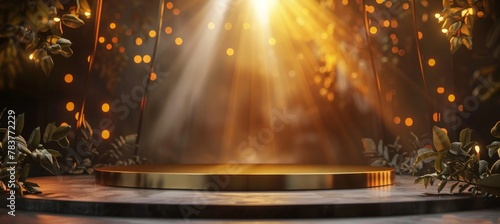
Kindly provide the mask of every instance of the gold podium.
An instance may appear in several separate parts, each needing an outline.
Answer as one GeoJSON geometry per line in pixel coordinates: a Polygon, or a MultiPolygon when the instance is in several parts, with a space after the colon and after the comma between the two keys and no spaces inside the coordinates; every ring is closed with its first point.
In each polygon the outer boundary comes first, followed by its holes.
{"type": "Polygon", "coordinates": [[[297,190],[318,190],[362,188],[384,186],[394,184],[395,172],[392,168],[383,167],[327,165],[289,164],[177,164],[175,165],[142,165],[105,167],[97,168],[95,176],[96,184],[124,187],[166,189],[193,190],[226,191],[274,191],[297,190]]]}

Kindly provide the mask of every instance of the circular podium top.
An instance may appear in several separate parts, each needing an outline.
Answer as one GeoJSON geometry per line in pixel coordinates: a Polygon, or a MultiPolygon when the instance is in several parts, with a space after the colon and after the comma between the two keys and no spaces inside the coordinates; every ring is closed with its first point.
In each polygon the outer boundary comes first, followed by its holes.
{"type": "Polygon", "coordinates": [[[102,167],[96,169],[95,179],[97,184],[124,187],[170,189],[197,190],[238,191],[268,191],[301,190],[345,189],[383,186],[394,184],[395,172],[392,168],[382,167],[360,166],[320,165],[290,164],[178,164],[176,165],[145,165],[102,167]]]}

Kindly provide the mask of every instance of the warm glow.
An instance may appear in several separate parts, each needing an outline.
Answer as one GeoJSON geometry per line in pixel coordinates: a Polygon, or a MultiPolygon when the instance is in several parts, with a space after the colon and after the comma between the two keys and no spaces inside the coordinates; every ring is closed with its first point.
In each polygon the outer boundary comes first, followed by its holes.
{"type": "Polygon", "coordinates": [[[432,58],[428,60],[428,65],[432,67],[435,66],[436,62],[435,59],[432,58]]]}
{"type": "Polygon", "coordinates": [[[402,7],[402,8],[406,10],[409,9],[409,4],[408,3],[404,3],[402,7]]]}
{"type": "Polygon", "coordinates": [[[75,115],[75,120],[78,120],[79,119],[79,115],[80,115],[78,111],[75,115]]]}
{"type": "Polygon", "coordinates": [[[229,47],[226,51],[226,52],[228,56],[232,56],[234,53],[234,49],[230,48],[229,47]]]}
{"type": "Polygon", "coordinates": [[[155,37],[157,33],[156,32],[155,30],[150,30],[148,34],[151,38],[155,37]]]}
{"type": "Polygon", "coordinates": [[[171,27],[167,26],[165,29],[165,33],[167,34],[171,34],[173,30],[172,29],[171,27]]]}
{"type": "Polygon", "coordinates": [[[112,43],[117,43],[118,42],[118,38],[117,37],[113,37],[112,39],[112,43]]]}
{"type": "Polygon", "coordinates": [[[174,9],[173,12],[174,15],[176,16],[180,14],[180,10],[178,9],[174,9]]]}
{"type": "Polygon", "coordinates": [[[119,51],[120,53],[124,53],[125,51],[125,49],[122,45],[120,48],[119,46],[119,51]]]}
{"type": "Polygon", "coordinates": [[[144,63],[148,63],[152,60],[151,59],[150,55],[144,55],[142,59],[144,63]]]}
{"type": "Polygon", "coordinates": [[[270,38],[268,42],[269,42],[270,45],[275,45],[276,43],[276,39],[274,38],[270,38]]]}
{"type": "Polygon", "coordinates": [[[384,28],[385,27],[389,27],[390,25],[390,21],[388,20],[384,20],[383,23],[384,28]]]}
{"type": "Polygon", "coordinates": [[[259,21],[263,23],[267,23],[270,11],[276,3],[276,0],[252,0],[251,2],[254,8],[254,12],[259,20],[259,21]]]}
{"type": "Polygon", "coordinates": [[[375,7],[374,6],[370,6],[366,5],[365,8],[367,12],[372,13],[375,11],[375,7]]]}
{"type": "Polygon", "coordinates": [[[377,4],[381,4],[386,0],[376,0],[377,4]]]}
{"type": "Polygon", "coordinates": [[[66,122],[63,122],[59,125],[62,126],[68,126],[70,125],[66,122]]]}
{"type": "Polygon", "coordinates": [[[419,40],[423,38],[423,33],[419,31],[418,32],[418,38],[419,40]]]}
{"type": "Polygon", "coordinates": [[[157,78],[157,74],[153,72],[152,74],[151,72],[150,79],[151,81],[155,81],[157,78]]]}
{"type": "Polygon", "coordinates": [[[405,121],[405,125],[409,127],[413,125],[413,119],[411,118],[406,118],[405,121]]]}
{"type": "Polygon", "coordinates": [[[371,26],[369,30],[371,34],[375,34],[379,31],[378,30],[376,27],[372,26],[372,28],[371,26]]]}
{"type": "Polygon", "coordinates": [[[64,81],[69,84],[70,83],[73,81],[73,76],[70,74],[66,74],[64,77],[64,81]]]}
{"type": "Polygon", "coordinates": [[[61,19],[59,17],[55,17],[53,18],[54,22],[59,22],[61,19]]]}
{"type": "Polygon", "coordinates": [[[105,42],[105,38],[103,37],[99,37],[98,39],[99,43],[104,43],[105,42]]]}
{"type": "Polygon", "coordinates": [[[250,29],[250,24],[248,23],[244,23],[243,26],[244,29],[246,30],[250,29]]]}
{"type": "Polygon", "coordinates": [[[441,128],[447,135],[448,133],[448,132],[446,128],[441,128]]]}
{"type": "Polygon", "coordinates": [[[464,106],[462,104],[458,106],[458,110],[462,112],[463,110],[464,112],[464,106]]]}
{"type": "Polygon", "coordinates": [[[116,28],[116,24],[114,23],[110,23],[109,25],[110,29],[115,29],[116,28]]]}
{"type": "Polygon", "coordinates": [[[442,94],[445,92],[445,88],[443,87],[439,87],[436,89],[437,93],[442,94]]]}
{"type": "Polygon", "coordinates": [[[208,25],[208,29],[213,30],[215,28],[215,24],[213,22],[209,22],[211,23],[208,23],[207,27],[208,25]]]}
{"type": "Polygon", "coordinates": [[[172,9],[174,5],[173,4],[172,2],[167,2],[166,5],[167,10],[168,9],[172,9]]]}
{"type": "Polygon", "coordinates": [[[136,38],[135,43],[135,44],[139,46],[142,45],[143,41],[142,38],[136,38]]]}
{"type": "Polygon", "coordinates": [[[393,122],[396,124],[400,124],[401,122],[401,118],[399,116],[395,116],[397,117],[394,117],[393,122]]]}
{"type": "Polygon", "coordinates": [[[34,56],[34,54],[32,52],[29,56],[29,59],[32,60],[33,60],[34,56]]]}
{"type": "Polygon", "coordinates": [[[180,46],[181,44],[182,46],[183,41],[184,40],[180,37],[177,37],[175,40],[175,44],[180,46]]]}
{"type": "Polygon", "coordinates": [[[447,33],[448,31],[449,30],[444,28],[440,31],[442,31],[442,33],[447,33]]]}
{"type": "Polygon", "coordinates": [[[448,97],[448,101],[450,102],[454,102],[456,98],[454,94],[449,94],[448,97]]]}
{"type": "Polygon", "coordinates": [[[435,13],[434,17],[435,15],[435,19],[436,17],[437,19],[441,17],[441,14],[439,13],[435,13]]]}
{"type": "Polygon", "coordinates": [[[104,139],[108,139],[110,136],[110,132],[107,130],[103,130],[101,133],[101,137],[104,139]]]}
{"type": "Polygon", "coordinates": [[[69,111],[73,111],[75,106],[73,102],[67,102],[66,106],[66,110],[69,111]]]}
{"type": "Polygon", "coordinates": [[[141,63],[142,59],[143,58],[139,55],[135,55],[134,57],[134,61],[136,64],[141,63]]]}
{"type": "Polygon", "coordinates": [[[432,118],[434,122],[436,122],[440,121],[440,113],[435,112],[435,114],[434,112],[432,118]]]}
{"type": "Polygon", "coordinates": [[[111,44],[107,44],[106,47],[107,50],[111,50],[112,49],[112,45],[111,44]]]}
{"type": "Polygon", "coordinates": [[[480,147],[477,145],[476,144],[474,148],[476,152],[478,155],[480,151],[480,147]]]}
{"type": "Polygon", "coordinates": [[[104,112],[109,112],[110,108],[110,105],[108,103],[104,103],[103,105],[102,103],[101,110],[104,112]]]}
{"type": "Polygon", "coordinates": [[[231,30],[232,28],[232,24],[230,23],[225,23],[224,27],[226,31],[227,30],[231,30]]]}
{"type": "Polygon", "coordinates": [[[86,18],[90,18],[91,14],[90,12],[85,12],[84,14],[86,18]]]}

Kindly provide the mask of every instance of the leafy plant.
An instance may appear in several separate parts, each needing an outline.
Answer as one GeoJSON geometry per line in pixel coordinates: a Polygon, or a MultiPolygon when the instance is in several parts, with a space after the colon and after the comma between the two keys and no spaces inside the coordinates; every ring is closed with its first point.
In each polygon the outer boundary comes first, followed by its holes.
{"type": "Polygon", "coordinates": [[[4,17],[0,18],[0,43],[5,42],[7,44],[0,44],[0,70],[6,71],[4,79],[12,81],[15,76],[22,71],[21,60],[28,58],[34,61],[36,67],[42,69],[46,76],[49,76],[54,65],[52,57],[49,53],[54,55],[59,54],[64,57],[68,57],[72,56],[71,41],[62,37],[63,32],[62,25],[72,28],[77,28],[84,25],[84,21],[79,18],[80,15],[90,16],[90,8],[87,0],[75,0],[76,5],[69,7],[69,10],[64,11],[65,7],[57,0],[41,1],[43,0],[24,0],[22,1],[11,1],[3,2],[0,8],[4,17]]]}
{"type": "Polygon", "coordinates": [[[64,173],[75,174],[81,174],[85,173],[89,174],[93,174],[94,170],[93,163],[94,158],[99,154],[96,147],[95,142],[92,138],[94,134],[93,130],[90,124],[84,119],[82,127],[78,129],[78,135],[76,139],[77,144],[77,148],[76,152],[68,153],[66,160],[67,164],[71,164],[71,166],[63,166],[64,173]]]}
{"type": "Polygon", "coordinates": [[[99,161],[102,161],[102,163],[96,164],[96,167],[105,166],[121,166],[142,164],[146,164],[151,163],[147,158],[144,158],[137,155],[133,155],[134,151],[136,147],[137,134],[132,134],[125,136],[120,136],[113,141],[111,149],[106,151],[99,157],[99,161]]]}
{"type": "MultiPolygon", "coordinates": [[[[31,133],[27,141],[21,134],[24,127],[24,113],[16,117],[15,124],[15,131],[10,133],[6,128],[0,130],[4,135],[3,139],[0,145],[0,189],[7,190],[8,183],[10,179],[9,165],[8,162],[13,160],[8,155],[8,138],[9,134],[14,136],[16,149],[17,153],[14,158],[17,165],[15,167],[15,190],[22,195],[21,187],[25,189],[27,193],[41,193],[36,183],[27,181],[31,167],[31,163],[35,162],[39,163],[42,167],[53,174],[56,174],[60,168],[57,157],[61,157],[61,153],[57,150],[45,148],[42,142],[46,144],[53,142],[64,148],[68,146],[69,142],[66,136],[69,132],[72,126],[62,126],[56,127],[54,123],[48,124],[42,134],[39,127],[35,128],[31,133]]],[[[5,110],[0,113],[0,120],[5,110]]]]}
{"type": "MultiPolygon", "coordinates": [[[[487,196],[490,194],[500,196],[500,160],[494,163],[490,168],[488,162],[484,160],[479,160],[478,153],[474,149],[478,147],[476,142],[471,140],[472,130],[467,128],[460,132],[459,142],[450,142],[449,136],[440,128],[434,125],[433,130],[433,142],[435,150],[431,149],[420,152],[414,164],[415,167],[420,161],[427,160],[434,160],[434,173],[426,174],[417,178],[414,183],[423,183],[426,188],[429,185],[433,185],[436,180],[440,181],[437,189],[439,194],[449,182],[453,182],[450,189],[451,194],[456,188],[460,194],[466,190],[470,191],[474,195],[481,193],[482,196],[487,196]]],[[[496,144],[492,144],[487,148],[497,149],[496,144]]]]}
{"type": "Polygon", "coordinates": [[[445,33],[450,43],[450,51],[454,53],[463,45],[470,50],[472,49],[472,37],[474,21],[476,18],[485,16],[485,14],[490,14],[491,9],[490,8],[491,3],[487,0],[443,0],[443,11],[437,15],[439,22],[442,22],[442,32],[445,33]]]}
{"type": "MultiPolygon", "coordinates": [[[[402,146],[399,142],[400,137],[398,136],[393,143],[394,144],[384,145],[383,140],[379,140],[378,147],[375,143],[373,139],[367,138],[363,138],[362,141],[364,148],[364,154],[366,158],[371,158],[371,166],[384,166],[393,167],[398,174],[409,173],[414,173],[418,170],[422,169],[422,164],[416,167],[412,166],[415,161],[416,150],[410,151],[406,151],[402,150],[402,146]]],[[[411,143],[416,145],[418,141],[418,137],[412,133],[412,134],[416,140],[410,140],[411,143]]]]}

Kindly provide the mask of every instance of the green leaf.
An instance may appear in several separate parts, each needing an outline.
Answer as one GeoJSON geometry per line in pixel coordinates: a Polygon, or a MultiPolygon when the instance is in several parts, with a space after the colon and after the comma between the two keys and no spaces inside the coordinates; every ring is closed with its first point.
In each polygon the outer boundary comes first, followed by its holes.
{"type": "Polygon", "coordinates": [[[49,55],[45,55],[41,60],[41,67],[46,76],[49,77],[51,72],[54,65],[54,63],[52,57],[49,55]]]}
{"type": "MultiPolygon", "coordinates": [[[[370,164],[372,166],[383,166],[386,164],[382,163],[385,161],[381,158],[379,158],[377,159],[370,164]]],[[[111,153],[114,154],[114,153],[115,152],[111,153]]]]}
{"type": "Polygon", "coordinates": [[[64,138],[68,135],[71,130],[71,126],[67,125],[69,126],[61,126],[55,129],[50,139],[53,141],[58,141],[64,138]]]}
{"type": "Polygon", "coordinates": [[[35,183],[31,182],[23,182],[22,185],[25,190],[30,194],[37,194],[42,193],[39,189],[39,185],[35,183]]]}
{"type": "Polygon", "coordinates": [[[434,167],[437,172],[441,172],[443,169],[443,158],[444,156],[447,152],[447,150],[443,151],[440,151],[436,157],[434,165],[434,167]]]}
{"type": "Polygon", "coordinates": [[[57,127],[56,126],[54,122],[47,124],[46,128],[45,129],[43,137],[43,141],[46,143],[48,143],[52,137],[53,132],[55,131],[57,127]]]}
{"type": "Polygon", "coordinates": [[[31,154],[31,151],[27,148],[25,144],[21,142],[18,142],[17,147],[20,152],[27,154],[31,154]]]}
{"type": "MultiPolygon", "coordinates": [[[[64,25],[65,25],[71,28],[78,28],[83,25],[84,25],[84,21],[80,19],[79,19],[77,15],[69,14],[63,14],[61,19],[64,25]]],[[[68,44],[71,45],[71,42],[68,44]]]]}
{"type": "Polygon", "coordinates": [[[498,196],[500,196],[500,174],[494,174],[482,179],[478,180],[477,185],[479,187],[483,190],[491,194],[498,196]]]}
{"type": "Polygon", "coordinates": [[[460,133],[460,140],[459,140],[463,145],[467,145],[471,140],[472,129],[468,128],[463,129],[460,133]]]}
{"type": "Polygon", "coordinates": [[[65,137],[56,142],[63,148],[65,148],[69,147],[70,144],[68,139],[69,138],[65,137]]]}
{"type": "Polygon", "coordinates": [[[435,147],[437,151],[441,151],[447,149],[449,149],[451,145],[449,138],[445,132],[440,128],[436,126],[434,126],[433,129],[433,142],[435,147]]]}
{"type": "Polygon", "coordinates": [[[484,160],[480,160],[479,163],[479,168],[478,170],[480,175],[484,173],[485,172],[488,165],[488,162],[484,160]]]}
{"type": "Polygon", "coordinates": [[[498,121],[491,130],[491,133],[494,137],[499,138],[500,138],[500,121],[498,121]]]}
{"type": "Polygon", "coordinates": [[[460,182],[457,182],[453,184],[450,189],[450,193],[452,193],[455,188],[457,187],[460,182]]]}
{"type": "Polygon", "coordinates": [[[383,158],[387,161],[389,161],[389,157],[388,150],[387,146],[384,146],[383,153],[383,158]]]}
{"type": "Polygon", "coordinates": [[[498,160],[492,165],[491,169],[491,173],[494,174],[500,174],[500,160],[498,160]]]}
{"type": "Polygon", "coordinates": [[[31,164],[25,164],[23,167],[21,175],[18,180],[20,182],[25,182],[25,181],[29,175],[30,170],[31,166],[31,164]]]}
{"type": "Polygon", "coordinates": [[[28,149],[33,150],[37,148],[40,142],[41,135],[40,132],[40,127],[36,127],[32,132],[27,143],[28,147],[28,149]]]}
{"type": "Polygon", "coordinates": [[[447,183],[447,182],[446,178],[445,180],[443,180],[439,183],[438,187],[437,191],[438,189],[438,193],[440,193],[447,183]]]}
{"type": "Polygon", "coordinates": [[[459,193],[461,193],[465,190],[471,185],[469,184],[464,184],[466,185],[462,185],[459,189],[459,193]]]}
{"type": "Polygon", "coordinates": [[[62,155],[59,151],[51,149],[46,149],[52,156],[57,157],[62,157],[62,155]]]}
{"type": "Polygon", "coordinates": [[[17,116],[15,123],[15,135],[18,136],[21,134],[24,127],[24,113],[17,116]]]}
{"type": "Polygon", "coordinates": [[[496,151],[500,149],[500,141],[495,141],[493,142],[489,145],[486,146],[487,150],[488,148],[488,153],[490,158],[494,158],[492,157],[498,152],[496,151]]]}
{"type": "Polygon", "coordinates": [[[423,153],[419,155],[418,155],[413,165],[415,167],[422,161],[430,158],[435,157],[438,155],[438,152],[430,151],[428,151],[423,153]]]}

